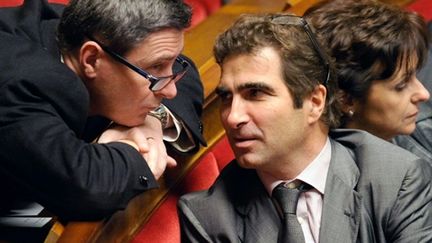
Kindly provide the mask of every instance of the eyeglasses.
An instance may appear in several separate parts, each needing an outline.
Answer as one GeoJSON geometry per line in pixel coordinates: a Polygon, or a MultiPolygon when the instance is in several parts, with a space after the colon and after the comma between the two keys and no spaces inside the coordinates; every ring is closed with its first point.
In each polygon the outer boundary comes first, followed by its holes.
{"type": "Polygon", "coordinates": [[[272,17],[271,22],[275,24],[285,25],[289,25],[302,26],[304,30],[308,36],[314,48],[318,54],[321,60],[327,71],[326,78],[323,84],[324,84],[326,87],[328,83],[330,78],[330,66],[328,60],[326,59],[324,54],[318,42],[316,37],[312,31],[306,20],[302,17],[293,15],[282,15],[280,16],[272,17]]]}
{"type": "Polygon", "coordinates": [[[183,77],[190,65],[185,59],[179,56],[174,60],[181,65],[182,69],[174,74],[174,69],[172,75],[160,77],[156,77],[126,60],[125,58],[113,51],[95,39],[89,36],[87,38],[95,42],[107,53],[111,56],[117,61],[123,64],[132,70],[136,72],[151,82],[149,87],[151,91],[158,91],[162,89],[172,82],[176,82],[183,77]]]}

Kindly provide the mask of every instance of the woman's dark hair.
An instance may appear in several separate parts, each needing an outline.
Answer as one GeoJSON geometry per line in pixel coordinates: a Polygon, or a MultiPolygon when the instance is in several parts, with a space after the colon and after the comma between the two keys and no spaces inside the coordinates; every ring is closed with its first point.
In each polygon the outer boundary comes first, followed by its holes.
{"type": "Polygon", "coordinates": [[[387,80],[404,67],[409,72],[415,73],[426,61],[429,42],[429,37],[425,21],[420,15],[401,8],[397,6],[371,0],[324,0],[306,11],[304,16],[313,26],[322,43],[329,47],[331,55],[334,59],[339,87],[352,98],[361,100],[366,98],[372,82],[379,80],[387,80]]]}

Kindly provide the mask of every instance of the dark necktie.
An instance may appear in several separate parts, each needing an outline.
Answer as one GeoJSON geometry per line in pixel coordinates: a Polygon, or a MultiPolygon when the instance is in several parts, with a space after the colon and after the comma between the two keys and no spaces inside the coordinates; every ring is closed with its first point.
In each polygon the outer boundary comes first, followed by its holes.
{"type": "Polygon", "coordinates": [[[302,229],[296,215],[297,203],[301,192],[306,191],[307,184],[301,184],[296,187],[294,183],[290,183],[286,186],[285,183],[280,183],[274,190],[273,188],[272,196],[278,203],[283,214],[283,220],[281,232],[279,234],[279,243],[304,243],[305,241],[302,229]]]}

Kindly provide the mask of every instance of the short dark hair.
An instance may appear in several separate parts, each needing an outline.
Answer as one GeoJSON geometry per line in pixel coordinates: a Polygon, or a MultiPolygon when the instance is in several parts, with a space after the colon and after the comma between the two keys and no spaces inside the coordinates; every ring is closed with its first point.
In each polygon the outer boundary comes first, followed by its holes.
{"type": "Polygon", "coordinates": [[[173,28],[181,30],[189,27],[191,18],[191,10],[189,6],[184,4],[182,0],[75,0],[71,0],[64,11],[58,27],[57,36],[59,47],[64,51],[70,51],[81,46],[86,36],[96,37],[101,40],[114,51],[122,55],[145,38],[151,33],[166,28],[173,28]]]}
{"type": "Polygon", "coordinates": [[[423,65],[427,58],[427,52],[429,44],[429,37],[425,21],[420,15],[401,8],[397,6],[371,0],[324,0],[307,10],[304,16],[313,26],[322,43],[329,47],[331,55],[334,59],[339,87],[352,98],[362,100],[366,99],[371,85],[374,81],[388,79],[404,67],[409,71],[415,72],[423,65]]]}
{"type": "Polygon", "coordinates": [[[271,21],[278,16],[290,15],[283,13],[265,14],[243,15],[227,30],[218,36],[214,49],[215,60],[220,66],[227,57],[235,55],[250,54],[255,54],[266,47],[271,47],[275,49],[280,57],[282,69],[282,76],[289,91],[293,97],[294,108],[301,108],[303,104],[303,100],[312,93],[316,86],[325,82],[329,70],[330,73],[330,80],[326,85],[327,90],[326,105],[321,120],[330,127],[337,127],[340,119],[341,112],[338,98],[335,92],[337,89],[337,82],[331,78],[332,68],[326,68],[313,44],[302,26],[289,24],[278,24],[271,21]]]}

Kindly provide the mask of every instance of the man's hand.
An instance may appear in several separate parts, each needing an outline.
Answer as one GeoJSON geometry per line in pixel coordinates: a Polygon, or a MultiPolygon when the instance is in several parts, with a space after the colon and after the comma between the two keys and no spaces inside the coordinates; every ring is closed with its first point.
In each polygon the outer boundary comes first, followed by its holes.
{"type": "Polygon", "coordinates": [[[144,124],[132,128],[116,125],[105,131],[99,138],[98,143],[121,142],[128,144],[132,146],[141,153],[143,157],[146,161],[149,167],[156,179],[159,179],[167,167],[172,167],[176,166],[176,161],[171,157],[167,155],[166,148],[163,142],[163,135],[160,121],[153,117],[147,115],[144,124]]]}

